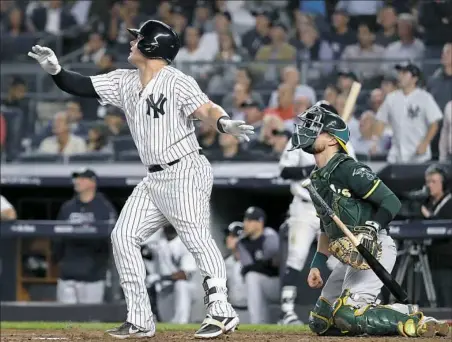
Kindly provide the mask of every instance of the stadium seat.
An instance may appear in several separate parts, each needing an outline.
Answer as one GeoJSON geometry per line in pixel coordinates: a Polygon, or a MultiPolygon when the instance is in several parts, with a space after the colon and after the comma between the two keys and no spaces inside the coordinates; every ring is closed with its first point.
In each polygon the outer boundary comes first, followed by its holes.
{"type": "Polygon", "coordinates": [[[130,150],[136,150],[136,147],[134,142],[131,136],[115,136],[117,137],[112,137],[113,148],[114,148],[115,153],[119,153],[123,151],[130,150]]]}
{"type": "Polygon", "coordinates": [[[140,158],[137,150],[125,150],[118,153],[116,159],[117,161],[128,162],[141,162],[141,160],[140,158]]]}
{"type": "Polygon", "coordinates": [[[88,153],[72,155],[68,158],[69,163],[86,162],[109,162],[114,160],[114,154],[109,152],[90,152],[88,153]]]}
{"type": "Polygon", "coordinates": [[[49,154],[45,153],[33,152],[29,153],[27,152],[25,153],[21,153],[17,159],[18,162],[23,163],[62,163],[63,161],[63,156],[59,154],[49,154]]]}

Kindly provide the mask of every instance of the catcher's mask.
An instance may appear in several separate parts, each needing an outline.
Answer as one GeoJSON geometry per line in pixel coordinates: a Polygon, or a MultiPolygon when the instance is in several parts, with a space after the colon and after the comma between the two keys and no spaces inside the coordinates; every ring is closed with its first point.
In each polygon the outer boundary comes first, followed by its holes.
{"type": "Polygon", "coordinates": [[[316,104],[303,113],[299,114],[297,117],[297,121],[294,126],[294,132],[292,135],[292,150],[301,148],[306,152],[312,154],[314,153],[314,142],[321,132],[326,132],[334,136],[343,151],[348,154],[346,146],[349,139],[349,131],[347,126],[340,116],[332,112],[325,108],[320,104],[316,104]]]}

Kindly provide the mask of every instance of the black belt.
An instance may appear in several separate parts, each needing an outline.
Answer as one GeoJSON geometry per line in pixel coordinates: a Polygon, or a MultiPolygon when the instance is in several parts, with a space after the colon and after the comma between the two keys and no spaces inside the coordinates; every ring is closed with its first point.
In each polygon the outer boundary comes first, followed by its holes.
{"type": "MultiPolygon", "coordinates": [[[[177,159],[175,160],[170,162],[166,164],[160,164],[150,165],[148,168],[148,172],[151,173],[162,171],[164,170],[164,167],[161,165],[170,166],[177,164],[181,159],[177,159]]],[[[200,154],[202,154],[201,150],[198,150],[200,151],[196,151],[200,154]]]]}

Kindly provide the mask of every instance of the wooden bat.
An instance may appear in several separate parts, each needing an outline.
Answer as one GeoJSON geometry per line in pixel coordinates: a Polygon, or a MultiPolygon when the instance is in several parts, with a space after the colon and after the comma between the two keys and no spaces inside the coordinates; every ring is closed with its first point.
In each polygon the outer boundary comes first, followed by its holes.
{"type": "Polygon", "coordinates": [[[361,83],[355,81],[352,85],[349,94],[345,103],[343,111],[341,116],[344,121],[347,122],[352,114],[358,97],[362,87],[361,83]]]}
{"type": "Polygon", "coordinates": [[[307,179],[302,182],[302,186],[308,190],[310,194],[326,211],[328,215],[332,219],[345,235],[352,243],[353,245],[360,253],[367,262],[370,267],[398,301],[404,304],[408,304],[408,295],[397,282],[393,277],[381,264],[360,242],[350,231],[324,200],[318,193],[312,184],[310,179],[307,179]]]}

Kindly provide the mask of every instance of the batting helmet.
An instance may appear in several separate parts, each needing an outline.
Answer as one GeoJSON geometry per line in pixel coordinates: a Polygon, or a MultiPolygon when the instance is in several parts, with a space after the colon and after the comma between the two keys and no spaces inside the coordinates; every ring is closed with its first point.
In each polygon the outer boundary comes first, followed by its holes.
{"type": "Polygon", "coordinates": [[[313,153],[313,145],[318,135],[323,132],[327,132],[336,138],[341,148],[344,152],[348,153],[346,145],[349,140],[350,134],[347,124],[344,121],[335,111],[334,107],[326,103],[319,102],[317,103],[306,111],[297,116],[298,123],[295,124],[295,129],[292,138],[293,149],[301,148],[306,152],[313,153]]]}
{"type": "Polygon", "coordinates": [[[156,20],[148,20],[138,29],[127,28],[127,29],[138,41],[137,49],[146,57],[150,59],[164,59],[170,64],[176,56],[181,46],[180,40],[178,35],[171,27],[164,23],[156,20]]]}

